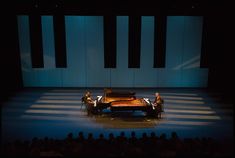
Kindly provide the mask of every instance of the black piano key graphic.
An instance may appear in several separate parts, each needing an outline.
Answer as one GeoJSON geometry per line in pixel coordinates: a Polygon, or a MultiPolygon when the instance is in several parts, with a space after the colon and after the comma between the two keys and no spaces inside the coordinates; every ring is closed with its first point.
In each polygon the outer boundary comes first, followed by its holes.
{"type": "Polygon", "coordinates": [[[136,15],[132,16],[129,16],[129,46],[128,51],[129,49],[128,58],[128,68],[140,68],[140,55],[141,37],[141,16],[137,16],[136,15]]]}
{"type": "Polygon", "coordinates": [[[167,17],[165,16],[155,16],[154,29],[154,63],[153,67],[156,68],[163,68],[165,67],[166,49],[166,33],[167,21],[167,17]]]}
{"type": "Polygon", "coordinates": [[[67,66],[66,50],[65,31],[65,20],[64,15],[60,14],[55,14],[53,18],[54,26],[54,33],[55,47],[55,51],[56,67],[59,68],[66,68],[67,66]]]}
{"type": "Polygon", "coordinates": [[[206,22],[206,18],[204,16],[203,21],[203,27],[202,36],[201,51],[200,66],[200,68],[207,68],[208,66],[208,59],[209,57],[207,47],[207,42],[206,44],[207,38],[207,27],[208,27],[206,22]]]}
{"type": "Polygon", "coordinates": [[[103,20],[104,28],[104,67],[107,68],[116,68],[116,16],[111,15],[108,15],[104,16],[104,22],[103,20]]]}
{"type": "Polygon", "coordinates": [[[30,33],[31,51],[31,55],[32,67],[35,68],[43,68],[44,66],[43,55],[42,38],[42,31],[41,20],[41,16],[38,14],[32,14],[30,15],[29,15],[30,33]]]}

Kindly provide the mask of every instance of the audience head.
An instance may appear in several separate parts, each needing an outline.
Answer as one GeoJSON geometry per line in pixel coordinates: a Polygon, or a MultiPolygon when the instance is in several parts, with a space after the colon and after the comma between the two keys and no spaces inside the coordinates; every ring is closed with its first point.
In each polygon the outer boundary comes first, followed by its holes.
{"type": "Polygon", "coordinates": [[[133,130],[131,133],[132,138],[133,137],[135,137],[135,132],[133,130]]]}
{"type": "Polygon", "coordinates": [[[156,137],[155,132],[151,132],[151,137],[155,137],[155,135],[156,137]]]}
{"type": "Polygon", "coordinates": [[[71,138],[72,139],[73,138],[73,134],[71,133],[70,132],[67,136],[67,138],[71,138]]]}
{"type": "Polygon", "coordinates": [[[121,137],[125,137],[125,132],[122,131],[120,134],[121,137]]]}
{"type": "Polygon", "coordinates": [[[99,136],[99,138],[103,139],[104,137],[105,136],[101,133],[99,136]]]}
{"type": "Polygon", "coordinates": [[[166,139],[166,134],[164,133],[162,133],[160,137],[160,139],[166,139]]]}
{"type": "Polygon", "coordinates": [[[174,139],[178,138],[178,136],[176,132],[172,132],[171,135],[172,138],[174,139]]]}
{"type": "Polygon", "coordinates": [[[79,137],[83,137],[83,132],[80,131],[78,135],[79,137]]]}
{"type": "Polygon", "coordinates": [[[145,131],[142,135],[143,138],[146,138],[147,137],[147,133],[145,131]]]}
{"type": "Polygon", "coordinates": [[[93,138],[93,134],[91,133],[88,134],[88,139],[89,139],[93,138]]]}
{"type": "Polygon", "coordinates": [[[110,133],[109,136],[109,138],[114,138],[114,137],[113,133],[110,133]]]}

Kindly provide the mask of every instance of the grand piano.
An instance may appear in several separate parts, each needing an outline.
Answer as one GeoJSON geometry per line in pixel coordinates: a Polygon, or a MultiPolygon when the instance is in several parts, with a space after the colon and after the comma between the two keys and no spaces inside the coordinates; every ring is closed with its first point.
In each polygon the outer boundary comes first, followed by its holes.
{"type": "Polygon", "coordinates": [[[121,111],[134,111],[138,110],[141,111],[146,112],[147,115],[156,116],[157,116],[157,112],[158,113],[156,105],[151,103],[151,101],[147,98],[136,98],[135,93],[135,92],[115,91],[114,91],[111,89],[105,89],[104,92],[103,96],[97,96],[97,97],[92,105],[89,105],[94,107],[91,108],[93,113],[102,112],[104,108],[105,109],[109,109],[112,111],[110,112],[121,111]]]}

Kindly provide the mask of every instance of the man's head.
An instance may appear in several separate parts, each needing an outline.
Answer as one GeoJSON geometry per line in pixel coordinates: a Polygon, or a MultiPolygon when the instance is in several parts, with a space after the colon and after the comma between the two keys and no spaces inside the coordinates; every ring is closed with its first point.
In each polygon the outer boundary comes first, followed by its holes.
{"type": "Polygon", "coordinates": [[[157,93],[156,91],[155,96],[158,97],[159,95],[158,91],[157,93]]]}
{"type": "Polygon", "coordinates": [[[86,91],[86,96],[89,97],[91,96],[91,93],[88,91],[86,91]]]}

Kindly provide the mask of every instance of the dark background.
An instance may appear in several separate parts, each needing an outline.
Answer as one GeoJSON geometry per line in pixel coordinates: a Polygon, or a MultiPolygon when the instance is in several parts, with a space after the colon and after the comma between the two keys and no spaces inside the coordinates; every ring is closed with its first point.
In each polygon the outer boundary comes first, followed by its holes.
{"type": "Polygon", "coordinates": [[[123,0],[115,1],[111,0],[107,2],[101,0],[97,1],[85,0],[87,1],[69,0],[24,0],[12,1],[10,0],[2,4],[3,9],[1,26],[2,26],[1,32],[2,44],[0,57],[1,69],[1,101],[5,100],[23,87],[22,82],[20,61],[18,40],[17,23],[16,15],[21,14],[32,14],[36,13],[45,14],[57,14],[55,13],[78,15],[197,15],[204,16],[203,33],[203,39],[202,50],[206,53],[202,56],[203,66],[209,68],[208,90],[221,92],[226,100],[227,101],[232,101],[234,84],[233,73],[233,59],[232,54],[234,51],[234,44],[231,42],[234,41],[234,18],[232,15],[233,6],[232,1],[202,0],[174,0],[148,1],[150,0],[132,1],[123,0]]]}

